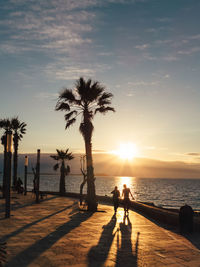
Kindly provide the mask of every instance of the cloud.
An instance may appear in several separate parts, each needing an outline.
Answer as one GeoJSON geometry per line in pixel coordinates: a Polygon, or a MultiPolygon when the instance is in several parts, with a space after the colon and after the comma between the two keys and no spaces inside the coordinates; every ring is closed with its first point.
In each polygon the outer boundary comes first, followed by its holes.
{"type": "Polygon", "coordinates": [[[131,92],[125,95],[128,97],[133,97],[134,95],[134,93],[131,92]]]}
{"type": "Polygon", "coordinates": [[[148,44],[142,44],[140,45],[136,45],[135,48],[140,50],[144,50],[148,48],[149,48],[150,45],[148,44]]]}
{"type": "Polygon", "coordinates": [[[173,55],[168,55],[160,58],[165,61],[172,62],[179,60],[179,58],[177,56],[173,55]]]}
{"type": "Polygon", "coordinates": [[[73,80],[77,79],[81,76],[83,76],[86,78],[91,78],[95,76],[97,72],[103,72],[110,69],[110,66],[105,64],[92,63],[88,62],[80,61],[79,58],[79,54],[75,56],[65,57],[61,58],[61,57],[56,58],[54,62],[47,64],[45,68],[44,69],[45,74],[47,75],[49,79],[64,80],[73,80]]]}
{"type": "Polygon", "coordinates": [[[147,81],[149,82],[144,81],[130,82],[128,82],[128,85],[131,86],[136,87],[140,86],[141,87],[146,86],[144,87],[149,86],[153,86],[161,84],[160,83],[160,81],[156,81],[158,80],[154,81],[147,81]]]}
{"type": "Polygon", "coordinates": [[[170,78],[170,75],[169,74],[165,74],[164,77],[166,79],[170,78]]]}
{"type": "Polygon", "coordinates": [[[196,156],[194,157],[199,156],[200,156],[200,153],[196,152],[192,152],[184,154],[190,156],[196,156]]]}
{"type": "Polygon", "coordinates": [[[30,1],[29,4],[25,1],[11,0],[7,2],[8,14],[5,19],[1,19],[1,25],[7,30],[7,39],[2,41],[0,48],[2,52],[16,53],[28,50],[47,52],[53,53],[49,51],[54,49],[54,54],[69,51],[73,48],[83,46],[83,44],[88,44],[93,41],[85,36],[85,34],[93,30],[92,22],[95,17],[93,12],[80,9],[92,5],[92,1],[86,0],[78,1],[62,0],[58,1],[52,0],[44,0],[37,3],[30,1]],[[24,8],[22,10],[19,6],[24,4],[24,8]],[[15,11],[19,9],[24,11],[15,11]]]}
{"type": "Polygon", "coordinates": [[[195,53],[200,52],[200,47],[198,46],[194,47],[192,47],[187,49],[181,50],[180,50],[176,53],[183,55],[190,55],[195,53]]]}
{"type": "Polygon", "coordinates": [[[170,17],[163,17],[161,18],[156,18],[155,20],[162,23],[171,22],[173,19],[170,17]]]}
{"type": "Polygon", "coordinates": [[[84,68],[85,67],[71,66],[67,66],[59,67],[55,64],[52,64],[47,66],[45,71],[48,76],[50,77],[55,76],[56,79],[61,80],[70,80],[79,79],[77,78],[81,76],[88,77],[93,77],[95,73],[94,69],[84,68]]]}

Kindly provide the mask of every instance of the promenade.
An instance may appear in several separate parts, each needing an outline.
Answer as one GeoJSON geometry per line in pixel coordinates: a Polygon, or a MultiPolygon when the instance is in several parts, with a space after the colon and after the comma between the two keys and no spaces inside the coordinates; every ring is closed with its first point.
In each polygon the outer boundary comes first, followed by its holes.
{"type": "Polygon", "coordinates": [[[151,221],[143,216],[131,210],[128,218],[124,218],[123,208],[119,208],[116,216],[114,216],[113,207],[106,205],[99,205],[99,211],[95,213],[90,213],[79,210],[77,199],[62,197],[48,195],[40,204],[35,204],[30,192],[27,196],[17,195],[13,195],[12,202],[11,218],[5,220],[3,208],[4,200],[0,199],[0,239],[7,241],[7,262],[4,266],[21,267],[37,267],[42,266],[47,267],[60,266],[58,267],[71,266],[100,266],[142,266],[168,266],[172,267],[177,266],[181,266],[200,267],[200,234],[196,233],[183,237],[177,232],[168,230],[151,221]]]}

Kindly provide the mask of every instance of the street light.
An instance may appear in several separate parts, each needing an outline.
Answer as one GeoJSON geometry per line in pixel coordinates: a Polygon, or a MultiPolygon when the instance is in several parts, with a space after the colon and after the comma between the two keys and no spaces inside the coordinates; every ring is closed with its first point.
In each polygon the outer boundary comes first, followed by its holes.
{"type": "Polygon", "coordinates": [[[28,160],[28,156],[25,156],[24,169],[24,195],[28,194],[27,193],[27,174],[28,160]]]}
{"type": "Polygon", "coordinates": [[[11,169],[12,151],[12,142],[13,140],[12,131],[8,131],[6,134],[7,141],[6,154],[6,178],[5,195],[5,217],[8,218],[10,217],[10,196],[11,178],[11,169]]]}

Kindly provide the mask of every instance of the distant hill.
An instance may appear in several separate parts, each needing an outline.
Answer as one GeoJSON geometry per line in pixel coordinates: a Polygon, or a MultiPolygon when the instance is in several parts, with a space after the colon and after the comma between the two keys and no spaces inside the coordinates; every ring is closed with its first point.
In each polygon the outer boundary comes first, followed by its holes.
{"type": "MultiPolygon", "coordinates": [[[[41,163],[40,170],[41,168],[41,173],[45,173],[52,174],[56,172],[53,169],[53,167],[56,162],[49,156],[53,154],[49,154],[43,153],[45,154],[41,154],[41,160],[40,165],[41,163]]],[[[28,172],[32,172],[32,166],[35,167],[36,163],[37,155],[35,154],[19,154],[18,163],[18,171],[19,175],[23,175],[24,173],[24,161],[25,155],[28,155],[29,161],[28,172]]],[[[80,172],[80,155],[77,155],[75,159],[69,162],[70,168],[71,166],[71,173],[74,173],[79,174],[80,172]]],[[[0,172],[4,171],[3,170],[3,154],[0,154],[0,172]]]]}
{"type": "MultiPolygon", "coordinates": [[[[128,161],[124,161],[120,160],[117,156],[110,154],[94,153],[93,158],[95,174],[96,175],[128,176],[160,178],[200,178],[200,164],[170,161],[161,161],[152,159],[144,158],[135,158],[132,162],[128,161]]],[[[52,154],[41,153],[41,173],[46,173],[51,174],[55,173],[53,169],[55,162],[50,156],[52,154]]],[[[81,174],[80,169],[80,154],[74,154],[75,158],[68,163],[71,169],[71,174],[81,174]]],[[[24,175],[24,160],[25,154],[19,154],[19,167],[18,171],[19,175],[24,175]]],[[[36,165],[36,154],[27,154],[29,158],[28,172],[32,172],[31,167],[36,165]]],[[[3,169],[3,154],[0,154],[0,173],[3,169]]]]}

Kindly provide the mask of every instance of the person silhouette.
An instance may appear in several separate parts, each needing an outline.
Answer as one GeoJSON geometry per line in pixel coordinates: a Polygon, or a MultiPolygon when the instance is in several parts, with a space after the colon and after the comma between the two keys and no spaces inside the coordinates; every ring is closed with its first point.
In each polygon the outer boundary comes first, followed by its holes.
{"type": "Polygon", "coordinates": [[[134,201],[134,198],[130,190],[130,188],[127,188],[126,184],[123,185],[124,188],[122,192],[122,197],[124,198],[123,200],[124,210],[125,214],[128,213],[130,205],[130,201],[129,196],[130,194],[132,198],[134,201]]]}
{"type": "Polygon", "coordinates": [[[117,211],[118,206],[119,208],[119,203],[120,191],[119,191],[117,186],[115,186],[115,189],[110,193],[113,194],[113,200],[115,214],[117,211]]]}

